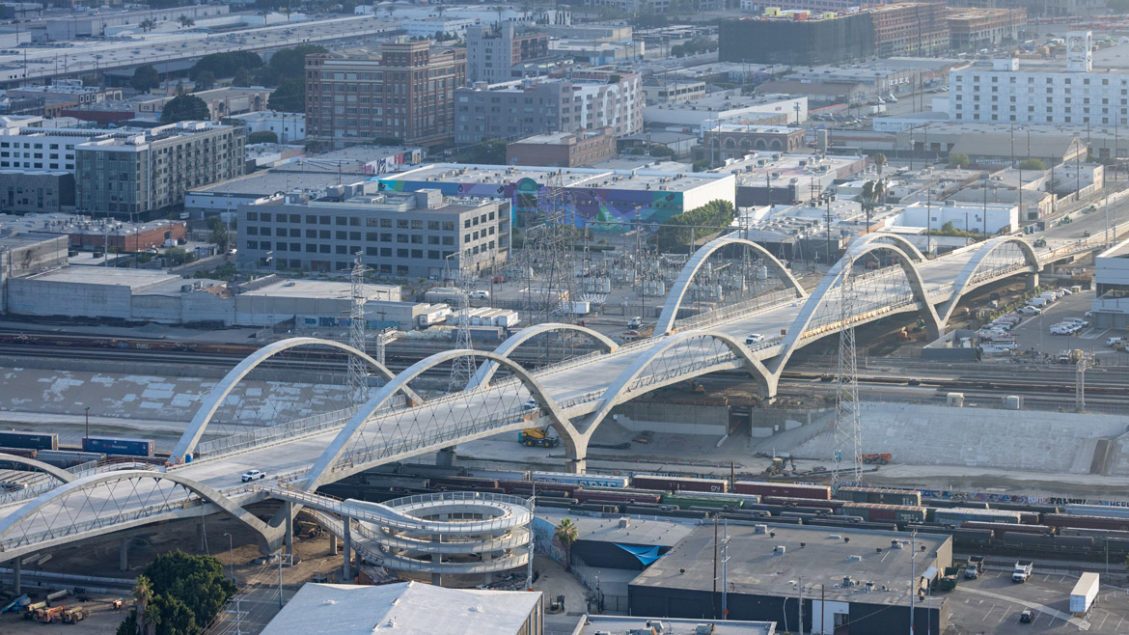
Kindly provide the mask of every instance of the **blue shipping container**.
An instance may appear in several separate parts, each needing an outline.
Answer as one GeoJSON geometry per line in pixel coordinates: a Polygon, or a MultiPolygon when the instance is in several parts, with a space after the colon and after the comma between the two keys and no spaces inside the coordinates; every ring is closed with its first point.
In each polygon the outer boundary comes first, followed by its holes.
{"type": "Polygon", "coordinates": [[[153,440],[110,438],[84,437],[83,442],[83,450],[89,452],[101,452],[107,454],[134,456],[152,456],[154,451],[154,444],[153,440]]]}
{"type": "Polygon", "coordinates": [[[36,433],[12,431],[2,431],[0,434],[0,447],[5,447],[25,449],[50,450],[58,450],[58,435],[53,433],[36,433]]]}

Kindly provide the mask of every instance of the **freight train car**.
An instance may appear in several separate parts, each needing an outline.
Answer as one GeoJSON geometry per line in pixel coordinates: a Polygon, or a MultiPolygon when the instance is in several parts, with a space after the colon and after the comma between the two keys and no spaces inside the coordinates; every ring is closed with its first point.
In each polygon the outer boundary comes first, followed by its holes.
{"type": "Polygon", "coordinates": [[[717,479],[682,477],[674,477],[645,473],[637,473],[632,476],[632,483],[635,488],[677,492],[682,491],[689,491],[723,493],[728,493],[728,484],[726,480],[717,479]]]}
{"type": "Polygon", "coordinates": [[[662,496],[661,492],[613,488],[581,488],[576,490],[573,496],[578,500],[582,502],[628,503],[635,504],[645,503],[656,504],[660,503],[662,496]]]}
{"type": "Polygon", "coordinates": [[[922,507],[875,504],[867,503],[856,503],[846,502],[836,513],[843,515],[857,515],[869,522],[881,522],[886,521],[908,523],[914,523],[926,520],[926,508],[922,507]]]}
{"type": "Polygon", "coordinates": [[[920,491],[899,489],[843,486],[835,492],[835,498],[854,502],[898,505],[919,507],[922,503],[920,491]]]}
{"type": "Polygon", "coordinates": [[[1068,515],[1083,516],[1099,516],[1108,517],[1129,518],[1129,507],[1125,507],[1108,505],[1066,504],[1063,512],[1068,515]]]}
{"type": "Polygon", "coordinates": [[[42,450],[58,450],[58,434],[52,433],[37,433],[14,431],[0,431],[0,447],[42,450]]]}
{"type": "Polygon", "coordinates": [[[523,496],[528,496],[536,493],[538,496],[543,495],[560,495],[572,497],[574,492],[583,488],[576,485],[544,482],[535,483],[531,481],[498,481],[500,487],[508,494],[523,496]]]}
{"type": "Polygon", "coordinates": [[[22,448],[0,447],[0,453],[2,453],[20,457],[34,459],[37,457],[39,450],[32,448],[33,449],[22,448]]]}
{"type": "Polygon", "coordinates": [[[712,497],[699,497],[691,495],[681,494],[664,494],[661,501],[663,505],[667,505],[676,507],[680,509],[687,509],[694,508],[715,510],[726,509],[740,509],[743,504],[743,500],[736,498],[712,497]]]}
{"type": "Polygon", "coordinates": [[[1008,532],[1033,534],[1042,535],[1049,535],[1054,533],[1054,528],[1046,525],[1026,524],[1002,523],[979,521],[963,521],[960,526],[967,529],[985,529],[993,531],[995,536],[1002,536],[1008,532]]]}
{"type": "Polygon", "coordinates": [[[764,496],[761,501],[767,504],[778,505],[789,507],[800,507],[819,508],[831,510],[837,510],[847,503],[845,501],[832,499],[828,500],[775,496],[764,496]]]}
{"type": "Polygon", "coordinates": [[[532,481],[576,485],[587,487],[627,488],[629,484],[628,477],[596,474],[576,474],[552,472],[534,471],[529,474],[532,481]]]}
{"type": "Polygon", "coordinates": [[[440,490],[463,491],[478,491],[493,490],[499,488],[498,481],[493,479],[453,476],[451,477],[430,479],[432,488],[440,490]]]}
{"type": "Polygon", "coordinates": [[[821,485],[810,485],[757,481],[736,481],[733,488],[735,492],[745,494],[755,494],[763,496],[773,496],[825,500],[831,500],[831,490],[829,486],[821,485]]]}
{"type": "Polygon", "coordinates": [[[86,452],[97,452],[114,455],[148,457],[154,454],[155,445],[153,440],[140,439],[97,437],[82,437],[82,449],[86,452]]]}
{"type": "Polygon", "coordinates": [[[966,507],[956,507],[944,509],[933,509],[932,518],[933,522],[954,526],[958,526],[965,521],[997,522],[1017,524],[1021,523],[1021,512],[1011,510],[985,509],[966,507]]]}
{"type": "Polygon", "coordinates": [[[1102,516],[1087,516],[1060,514],[1043,514],[1043,524],[1059,528],[1067,528],[1102,529],[1118,531],[1129,531],[1129,518],[1122,518],[1102,516]]]}

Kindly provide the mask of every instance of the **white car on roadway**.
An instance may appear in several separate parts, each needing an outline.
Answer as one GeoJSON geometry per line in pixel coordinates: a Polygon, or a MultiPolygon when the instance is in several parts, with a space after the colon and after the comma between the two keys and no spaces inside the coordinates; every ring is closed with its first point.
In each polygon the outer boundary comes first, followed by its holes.
{"type": "Polygon", "coordinates": [[[252,469],[242,473],[241,478],[242,482],[249,482],[254,480],[258,480],[265,479],[266,475],[265,473],[257,469],[252,469]]]}
{"type": "Polygon", "coordinates": [[[747,346],[765,341],[765,335],[758,333],[754,333],[748,335],[745,340],[746,347],[747,346]]]}
{"type": "Polygon", "coordinates": [[[1028,305],[1020,308],[1019,312],[1027,314],[1033,315],[1041,313],[1041,310],[1037,307],[1028,305]]]}

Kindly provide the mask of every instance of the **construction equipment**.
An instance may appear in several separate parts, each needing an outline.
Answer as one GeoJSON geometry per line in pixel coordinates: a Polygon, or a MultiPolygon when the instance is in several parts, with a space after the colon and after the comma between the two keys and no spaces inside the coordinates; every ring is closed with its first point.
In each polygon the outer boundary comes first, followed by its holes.
{"type": "Polygon", "coordinates": [[[64,611],[62,615],[62,622],[68,624],[75,624],[85,619],[87,615],[86,610],[81,607],[74,607],[64,611]]]}
{"type": "Polygon", "coordinates": [[[58,606],[54,607],[36,609],[34,616],[35,621],[46,624],[58,622],[62,621],[63,615],[68,608],[64,606],[58,606]]]}
{"type": "Polygon", "coordinates": [[[779,475],[783,473],[785,468],[784,458],[778,457],[773,457],[769,466],[764,469],[763,474],[769,476],[779,475]]]}
{"type": "Polygon", "coordinates": [[[705,388],[702,383],[694,379],[689,379],[685,381],[685,388],[691,392],[695,392],[700,393],[705,392],[705,388]]]}
{"type": "Polygon", "coordinates": [[[33,619],[38,611],[47,607],[48,603],[45,601],[42,601],[29,604],[25,607],[24,619],[33,619]]]}
{"type": "Polygon", "coordinates": [[[123,607],[123,599],[116,599],[111,602],[111,609],[115,611],[120,611],[123,607]]]}
{"type": "Polygon", "coordinates": [[[866,464],[881,465],[885,465],[891,462],[893,456],[889,453],[865,453],[861,455],[862,463],[866,464]]]}
{"type": "Polygon", "coordinates": [[[519,432],[518,437],[518,441],[523,445],[530,447],[536,447],[555,448],[561,443],[558,437],[551,435],[549,426],[538,428],[528,428],[519,432]]]}
{"type": "Polygon", "coordinates": [[[0,615],[9,611],[13,611],[17,610],[21,603],[28,600],[27,594],[21,594],[6,605],[0,610],[0,615]]]}

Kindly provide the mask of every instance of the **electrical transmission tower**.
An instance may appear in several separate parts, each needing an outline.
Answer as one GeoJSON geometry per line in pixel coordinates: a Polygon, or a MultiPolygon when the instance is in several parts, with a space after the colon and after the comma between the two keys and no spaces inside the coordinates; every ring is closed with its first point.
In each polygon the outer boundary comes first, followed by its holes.
{"type": "MultiPolygon", "coordinates": [[[[458,255],[458,264],[454,274],[459,293],[458,295],[460,319],[457,328],[454,349],[472,349],[472,344],[470,330],[469,299],[474,279],[467,271],[464,260],[466,252],[462,250],[458,255]]],[[[452,364],[448,388],[448,392],[453,392],[464,389],[476,373],[477,369],[475,358],[469,355],[464,355],[455,359],[452,364]]]]}
{"type": "Polygon", "coordinates": [[[1085,409],[1085,373],[1091,365],[1092,360],[1088,354],[1082,354],[1076,362],[1076,377],[1075,404],[1077,412],[1083,412],[1085,409]]]}
{"type": "MultiPolygon", "coordinates": [[[[360,251],[355,255],[355,262],[351,274],[351,292],[350,331],[349,344],[354,348],[361,351],[365,351],[365,311],[364,274],[365,270],[360,251]]],[[[366,401],[368,396],[367,373],[367,368],[363,359],[356,355],[348,355],[348,384],[351,404],[358,407],[366,401]]]]}
{"type": "Polygon", "coordinates": [[[861,421],[859,407],[856,346],[853,325],[849,322],[854,318],[855,295],[853,278],[853,260],[845,256],[843,260],[845,270],[840,283],[840,319],[841,329],[839,342],[836,393],[835,446],[833,482],[833,489],[845,485],[860,485],[862,479],[861,446],[861,421]]]}

